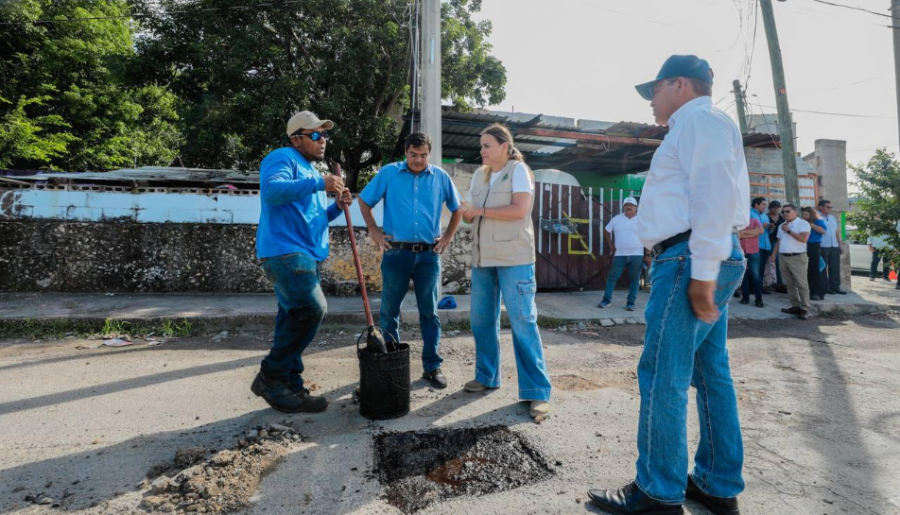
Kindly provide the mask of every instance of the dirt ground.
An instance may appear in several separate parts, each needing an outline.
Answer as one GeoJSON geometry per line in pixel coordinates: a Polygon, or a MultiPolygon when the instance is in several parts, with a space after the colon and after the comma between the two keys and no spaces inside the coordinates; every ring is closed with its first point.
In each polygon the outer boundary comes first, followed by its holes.
{"type": "MultiPolygon", "coordinates": [[[[94,348],[98,342],[73,337],[51,341],[0,341],[0,514],[107,514],[178,511],[205,513],[241,509],[248,514],[400,514],[376,465],[376,440],[392,433],[504,426],[512,432],[506,440],[533,450],[547,465],[533,482],[487,494],[436,497],[416,514],[601,513],[584,504],[587,488],[618,486],[633,478],[639,397],[635,372],[644,326],[587,327],[542,331],[554,387],[551,418],[538,426],[527,417],[527,404],[518,402],[510,334],[504,333],[505,384],[489,394],[466,394],[461,386],[474,375],[474,343],[470,333],[445,336],[442,346],[450,388],[436,392],[423,383],[417,333],[403,336],[414,345],[412,407],[406,418],[372,423],[359,415],[353,394],[359,374],[351,328],[334,328],[320,335],[305,354],[307,384],[332,402],[327,412],[315,415],[286,415],[273,411],[250,393],[249,386],[271,339],[267,332],[170,339],[152,347],[140,341],[122,348],[94,348]],[[203,452],[185,462],[185,449],[200,447],[203,452]]],[[[729,346],[740,403],[746,455],[743,514],[900,514],[900,315],[863,315],[850,319],[778,320],[732,323],[729,346]]],[[[696,446],[697,424],[693,398],[690,404],[690,443],[696,446]]],[[[686,503],[687,513],[706,514],[699,505],[686,503]]]]}

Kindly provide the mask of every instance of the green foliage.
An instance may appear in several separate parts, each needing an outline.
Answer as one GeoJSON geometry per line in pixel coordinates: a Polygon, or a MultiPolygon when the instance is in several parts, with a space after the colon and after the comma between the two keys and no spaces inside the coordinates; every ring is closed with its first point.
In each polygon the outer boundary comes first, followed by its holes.
{"type": "Polygon", "coordinates": [[[106,318],[100,333],[103,335],[107,335],[111,337],[127,334],[127,326],[131,325],[130,322],[106,318]]]}
{"type": "Polygon", "coordinates": [[[75,171],[112,169],[118,167],[147,164],[168,164],[175,156],[181,139],[174,124],[177,118],[175,97],[166,89],[145,81],[143,77],[134,73],[133,23],[126,17],[65,23],[34,23],[34,20],[126,16],[130,9],[125,0],[21,0],[0,2],[0,21],[14,23],[0,27],[0,97],[13,100],[0,103],[0,143],[9,153],[3,152],[3,166],[18,168],[45,168],[75,171]]]}
{"type": "Polygon", "coordinates": [[[884,149],[879,149],[867,163],[855,166],[850,165],[858,180],[855,185],[859,187],[861,193],[857,211],[854,215],[853,219],[858,228],[868,236],[884,236],[893,247],[892,258],[894,263],[900,264],[900,235],[896,230],[896,225],[900,217],[900,165],[893,154],[889,153],[884,149]]]}
{"type": "MultiPolygon", "coordinates": [[[[157,4],[142,0],[134,0],[137,10],[154,9],[160,14],[145,21],[147,32],[137,40],[136,47],[141,59],[139,74],[167,86],[179,97],[180,126],[185,138],[181,155],[186,166],[255,169],[268,152],[287,143],[284,123],[293,112],[309,109],[336,122],[326,157],[341,164],[351,188],[356,189],[358,177],[392,156],[400,130],[399,119],[408,106],[410,93],[409,0],[313,0],[289,4],[269,3],[256,9],[223,9],[233,5],[245,5],[247,0],[163,0],[157,4]]],[[[506,70],[489,53],[490,23],[475,24],[470,16],[480,8],[480,0],[454,0],[443,6],[444,95],[461,107],[502,101],[506,70]]]]}
{"type": "Polygon", "coordinates": [[[188,320],[184,318],[180,324],[172,319],[167,319],[162,321],[159,327],[159,334],[164,337],[171,337],[175,336],[180,337],[189,337],[193,332],[193,324],[188,320]]]}

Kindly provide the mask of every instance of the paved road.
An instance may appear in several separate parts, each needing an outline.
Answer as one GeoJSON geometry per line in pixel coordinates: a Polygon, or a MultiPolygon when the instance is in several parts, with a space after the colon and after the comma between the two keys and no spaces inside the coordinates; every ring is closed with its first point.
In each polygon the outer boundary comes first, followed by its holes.
{"type": "MultiPolygon", "coordinates": [[[[188,338],[153,347],[139,344],[122,348],[75,349],[98,342],[73,339],[36,343],[0,342],[0,512],[23,514],[121,514],[137,506],[141,494],[134,489],[153,465],[171,460],[177,448],[195,444],[220,449],[234,444],[237,435],[250,426],[285,420],[250,394],[248,387],[268,343],[269,334],[246,333],[222,339],[188,338]],[[57,510],[24,503],[25,495],[41,492],[63,502],[57,510]]],[[[394,421],[373,424],[360,417],[350,399],[359,373],[349,334],[324,334],[307,355],[308,381],[333,402],[326,414],[287,417],[309,438],[263,481],[249,514],[399,514],[381,498],[382,486],[370,476],[373,465],[372,436],[380,432],[504,423],[522,434],[552,462],[560,461],[553,479],[507,492],[434,504],[421,514],[562,514],[597,513],[583,505],[588,487],[622,484],[633,475],[639,397],[634,372],[641,349],[643,326],[628,325],[578,332],[543,331],[547,356],[554,382],[553,416],[540,426],[532,423],[518,399],[509,333],[504,333],[505,386],[491,395],[468,395],[460,388],[473,374],[474,344],[469,333],[446,338],[443,345],[451,387],[438,393],[415,381],[410,415],[394,421]]],[[[730,348],[745,433],[747,490],[742,497],[744,515],[900,514],[900,374],[900,316],[880,315],[847,319],[740,321],[732,323],[730,348]]],[[[689,434],[692,446],[697,444],[697,427],[692,399],[689,434]]],[[[413,376],[420,374],[419,352],[413,353],[413,376]]],[[[688,514],[707,514],[701,507],[688,503],[688,514]]]]}

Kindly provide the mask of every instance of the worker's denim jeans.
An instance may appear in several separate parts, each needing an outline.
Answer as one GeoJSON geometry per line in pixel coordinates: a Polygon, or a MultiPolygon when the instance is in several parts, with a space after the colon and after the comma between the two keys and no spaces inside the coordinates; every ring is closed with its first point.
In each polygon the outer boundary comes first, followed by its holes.
{"type": "Polygon", "coordinates": [[[268,377],[288,382],[292,390],[299,391],[304,387],[301,375],[304,369],[301,355],[315,337],[317,331],[327,312],[326,300],[320,286],[319,264],[311,257],[301,252],[262,259],[262,267],[269,280],[273,283],[278,306],[275,326],[273,347],[262,362],[262,371],[268,377]]]}
{"type": "Polygon", "coordinates": [[[634,306],[640,284],[640,277],[643,266],[643,256],[614,256],[611,268],[608,274],[603,300],[611,301],[612,299],[615,286],[623,271],[627,269],[629,281],[629,289],[627,299],[627,306],[634,306]]]}
{"type": "Polygon", "coordinates": [[[762,302],[762,277],[760,271],[760,257],[761,253],[746,254],[747,262],[747,266],[741,286],[742,297],[748,300],[752,290],[756,302],[762,302]]]}
{"type": "Polygon", "coordinates": [[[652,289],[645,315],[647,322],[644,348],[638,367],[638,376],[641,401],[638,434],[637,486],[650,497],[666,503],[681,503],[684,499],[688,470],[687,409],[689,386],[695,386],[699,418],[700,439],[691,476],[701,490],[715,497],[734,497],[745,488],[742,477],[743,449],[736,397],[726,349],[728,302],[742,279],[745,267],[744,257],[735,236],[732,257],[722,263],[714,298],[722,314],[714,324],[703,323],[694,315],[688,296],[691,267],[691,259],[687,242],[676,244],[655,258],[651,270],[652,289]]]}
{"type": "Polygon", "coordinates": [[[501,294],[512,329],[513,348],[517,367],[520,399],[550,401],[551,384],[544,356],[542,343],[537,323],[537,310],[535,302],[536,285],[534,264],[516,266],[472,268],[471,323],[476,345],[476,380],[486,386],[495,388],[501,386],[500,311],[501,294]]]}
{"type": "Polygon", "coordinates": [[[442,327],[437,310],[438,298],[437,284],[441,274],[440,256],[432,251],[416,252],[396,248],[388,250],[384,253],[381,266],[383,285],[379,325],[384,333],[385,339],[400,343],[399,325],[402,303],[408,291],[410,278],[412,279],[418,308],[420,325],[423,339],[422,359],[424,371],[428,372],[441,367],[442,359],[439,354],[439,347],[442,327]]]}

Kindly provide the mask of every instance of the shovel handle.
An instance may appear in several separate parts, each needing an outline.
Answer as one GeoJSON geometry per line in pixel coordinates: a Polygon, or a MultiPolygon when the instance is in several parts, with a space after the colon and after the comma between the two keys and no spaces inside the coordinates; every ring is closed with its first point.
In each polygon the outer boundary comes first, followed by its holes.
{"type": "MultiPolygon", "coordinates": [[[[343,209],[347,225],[349,238],[350,242],[359,284],[364,306],[367,324],[370,327],[374,326],[374,323],[368,299],[367,292],[356,240],[349,207],[344,205],[343,209]]],[[[340,176],[340,165],[336,163],[336,173],[340,176]]]]}

